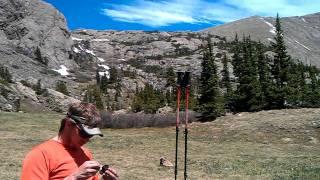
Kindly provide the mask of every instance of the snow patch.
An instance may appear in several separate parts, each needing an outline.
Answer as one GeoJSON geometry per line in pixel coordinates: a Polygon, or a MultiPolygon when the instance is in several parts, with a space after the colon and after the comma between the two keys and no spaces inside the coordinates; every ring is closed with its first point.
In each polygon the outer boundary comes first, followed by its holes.
{"type": "Polygon", "coordinates": [[[105,65],[98,64],[99,67],[103,67],[104,69],[109,70],[111,68],[109,66],[105,65]]]}
{"type": "Polygon", "coordinates": [[[272,28],[268,31],[271,32],[269,33],[276,34],[276,28],[270,23],[263,19],[264,22],[270,27],[272,28]]]}
{"type": "Polygon", "coordinates": [[[84,51],[84,50],[80,44],[79,46],[80,50],[84,51]]]}
{"type": "Polygon", "coordinates": [[[308,22],[303,18],[301,18],[302,21],[306,23],[308,22]]]}
{"type": "Polygon", "coordinates": [[[106,76],[109,80],[110,76],[109,71],[104,71],[106,72],[99,72],[100,77],[101,76],[106,76]]]}
{"type": "Polygon", "coordinates": [[[68,70],[64,65],[60,65],[60,69],[51,69],[59,73],[60,75],[65,76],[69,75],[70,74],[66,71],[68,70]]]}
{"type": "Polygon", "coordinates": [[[93,39],[90,41],[95,42],[102,42],[111,41],[108,39],[93,39]]]}
{"type": "Polygon", "coordinates": [[[100,62],[104,62],[106,61],[102,58],[98,57],[97,58],[100,62]]]}
{"type": "Polygon", "coordinates": [[[79,41],[83,41],[83,39],[78,38],[74,37],[70,37],[73,39],[71,40],[79,41]]]}
{"type": "Polygon", "coordinates": [[[294,41],[306,49],[310,51],[311,51],[311,49],[297,41],[297,40],[294,41]]]}
{"type": "Polygon", "coordinates": [[[96,56],[93,52],[92,50],[85,49],[85,52],[94,56],[96,56]]]}
{"type": "Polygon", "coordinates": [[[120,61],[127,61],[124,59],[117,59],[120,61]]]}
{"type": "Polygon", "coordinates": [[[73,51],[76,53],[79,53],[81,51],[75,47],[73,47],[73,51]]]}

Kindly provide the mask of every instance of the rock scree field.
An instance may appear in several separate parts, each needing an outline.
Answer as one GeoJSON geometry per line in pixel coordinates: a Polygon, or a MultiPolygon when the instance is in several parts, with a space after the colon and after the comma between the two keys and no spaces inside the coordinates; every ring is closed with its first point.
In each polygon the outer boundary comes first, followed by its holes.
{"type": "MultiPolygon", "coordinates": [[[[279,110],[263,111],[255,113],[243,113],[221,117],[212,122],[202,123],[192,123],[190,126],[188,146],[188,179],[291,179],[320,179],[320,109],[289,109],[287,110],[279,110]]],[[[141,180],[160,179],[174,179],[174,167],[160,167],[159,162],[160,157],[164,157],[174,163],[175,141],[175,126],[165,128],[143,128],[121,129],[103,129],[104,137],[94,137],[87,145],[92,151],[96,160],[104,164],[109,164],[118,170],[121,179],[137,179],[141,180]]],[[[22,161],[26,153],[34,146],[56,135],[62,115],[57,114],[6,113],[0,112],[0,141],[1,147],[0,156],[1,180],[19,179],[22,161]]],[[[180,129],[180,137],[178,175],[178,179],[183,179],[183,128],[180,129]]]]}

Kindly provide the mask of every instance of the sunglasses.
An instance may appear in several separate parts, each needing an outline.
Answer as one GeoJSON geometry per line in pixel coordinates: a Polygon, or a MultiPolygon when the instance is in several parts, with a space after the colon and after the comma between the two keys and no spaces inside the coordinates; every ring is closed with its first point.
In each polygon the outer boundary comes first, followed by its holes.
{"type": "Polygon", "coordinates": [[[76,124],[79,131],[79,135],[80,137],[85,139],[89,139],[93,137],[93,135],[90,135],[86,132],[80,127],[78,126],[80,125],[76,124]]]}
{"type": "Polygon", "coordinates": [[[76,125],[79,131],[79,136],[85,139],[88,139],[93,137],[94,136],[87,133],[87,132],[83,130],[82,126],[83,126],[84,123],[85,125],[86,119],[83,117],[82,117],[70,115],[69,117],[71,118],[76,125]]]}

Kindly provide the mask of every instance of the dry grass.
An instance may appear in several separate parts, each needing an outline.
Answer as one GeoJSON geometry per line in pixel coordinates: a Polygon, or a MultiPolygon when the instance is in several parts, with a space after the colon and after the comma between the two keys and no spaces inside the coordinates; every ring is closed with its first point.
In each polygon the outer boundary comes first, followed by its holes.
{"type": "MultiPolygon", "coordinates": [[[[256,113],[243,113],[239,115],[232,115],[219,118],[215,122],[205,123],[194,123],[190,126],[188,160],[188,171],[189,179],[294,179],[320,179],[320,158],[319,154],[320,148],[320,109],[301,109],[297,110],[267,111],[256,113]]],[[[174,163],[175,127],[165,128],[117,129],[104,129],[104,138],[95,137],[87,146],[93,151],[96,161],[113,165],[119,172],[121,179],[174,179],[174,169],[159,167],[159,157],[164,156],[174,163]]],[[[0,140],[1,148],[0,155],[1,167],[0,179],[18,179],[24,154],[33,146],[55,135],[58,129],[61,115],[53,114],[0,113],[0,140]]],[[[183,179],[183,128],[180,132],[179,161],[179,179],[183,179]]]]}

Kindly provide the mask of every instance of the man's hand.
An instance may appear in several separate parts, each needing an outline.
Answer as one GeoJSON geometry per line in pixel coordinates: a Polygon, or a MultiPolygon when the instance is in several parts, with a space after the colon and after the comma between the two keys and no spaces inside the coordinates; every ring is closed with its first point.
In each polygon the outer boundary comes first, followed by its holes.
{"type": "Polygon", "coordinates": [[[116,180],[118,179],[118,175],[116,171],[112,168],[108,168],[102,175],[103,180],[116,180]]]}
{"type": "Polygon", "coordinates": [[[100,168],[100,164],[96,161],[86,161],[78,168],[76,172],[75,172],[71,175],[64,179],[67,180],[81,180],[88,179],[88,178],[93,176],[98,172],[100,168]]]}

